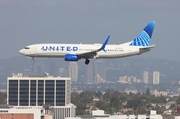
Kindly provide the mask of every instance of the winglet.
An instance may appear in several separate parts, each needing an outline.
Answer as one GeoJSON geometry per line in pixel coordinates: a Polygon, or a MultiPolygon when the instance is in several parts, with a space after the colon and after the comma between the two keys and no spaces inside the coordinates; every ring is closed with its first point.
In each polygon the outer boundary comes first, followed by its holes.
{"type": "Polygon", "coordinates": [[[109,35],[106,40],[103,44],[101,48],[100,49],[104,51],[105,52],[106,52],[105,47],[107,44],[109,40],[110,36],[111,35],[109,35]]]}

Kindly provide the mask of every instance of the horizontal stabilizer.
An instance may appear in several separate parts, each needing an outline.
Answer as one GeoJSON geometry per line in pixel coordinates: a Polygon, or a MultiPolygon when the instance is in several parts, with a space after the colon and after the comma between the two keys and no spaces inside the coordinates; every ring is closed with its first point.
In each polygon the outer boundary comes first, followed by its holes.
{"type": "Polygon", "coordinates": [[[139,48],[141,49],[150,49],[154,47],[156,45],[151,45],[149,46],[139,48]]]}
{"type": "Polygon", "coordinates": [[[152,46],[143,47],[139,48],[140,53],[143,53],[151,50],[155,45],[150,45],[152,46]]]}

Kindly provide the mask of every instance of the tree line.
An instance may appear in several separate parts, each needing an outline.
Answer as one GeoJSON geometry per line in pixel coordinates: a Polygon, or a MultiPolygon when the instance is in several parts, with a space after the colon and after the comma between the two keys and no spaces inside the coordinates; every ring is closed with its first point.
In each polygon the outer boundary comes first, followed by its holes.
{"type": "MultiPolygon", "coordinates": [[[[99,109],[103,110],[108,114],[113,114],[117,112],[121,112],[123,108],[124,109],[130,108],[132,109],[131,111],[123,112],[121,113],[128,114],[146,114],[147,112],[147,110],[156,110],[158,114],[162,114],[165,109],[165,107],[164,106],[160,106],[157,104],[164,104],[168,101],[175,101],[180,104],[180,97],[166,97],[162,96],[156,97],[153,95],[151,95],[149,89],[146,90],[146,93],[142,94],[138,93],[137,94],[131,93],[127,94],[127,93],[120,92],[108,89],[104,93],[100,91],[84,91],[80,93],[74,92],[71,93],[71,102],[77,106],[76,110],[76,114],[78,115],[82,115],[89,114],[89,108],[87,105],[87,104],[91,104],[92,106],[91,110],[94,110],[99,109]],[[99,100],[94,100],[92,99],[97,99],[99,100]]],[[[175,108],[176,105],[174,105],[170,108],[175,108]]]]}
{"type": "Polygon", "coordinates": [[[7,104],[7,92],[1,92],[0,90],[0,104],[7,104]]]}

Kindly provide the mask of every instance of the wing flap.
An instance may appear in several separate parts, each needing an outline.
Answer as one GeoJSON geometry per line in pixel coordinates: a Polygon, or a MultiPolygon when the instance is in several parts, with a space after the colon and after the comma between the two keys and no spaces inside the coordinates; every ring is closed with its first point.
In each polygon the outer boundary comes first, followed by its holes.
{"type": "Polygon", "coordinates": [[[97,51],[90,51],[92,52],[88,52],[77,54],[79,58],[79,59],[86,58],[84,59],[92,58],[97,55],[97,51]]]}

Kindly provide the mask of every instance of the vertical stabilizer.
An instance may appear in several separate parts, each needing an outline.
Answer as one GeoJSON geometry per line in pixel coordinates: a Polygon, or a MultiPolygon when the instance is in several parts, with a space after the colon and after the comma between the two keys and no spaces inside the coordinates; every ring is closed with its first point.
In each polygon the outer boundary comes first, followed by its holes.
{"type": "Polygon", "coordinates": [[[148,24],[139,34],[130,44],[130,46],[149,46],[153,32],[155,24],[155,21],[150,21],[148,24]]]}

